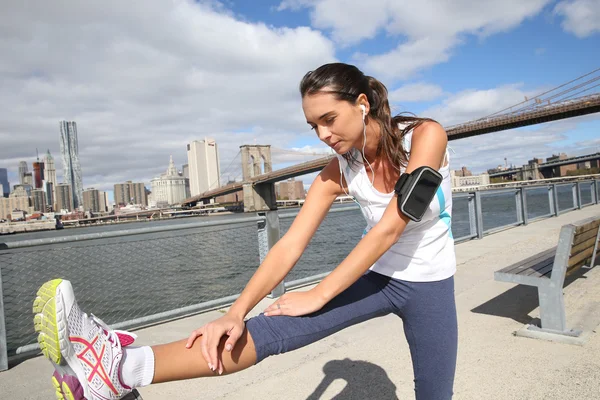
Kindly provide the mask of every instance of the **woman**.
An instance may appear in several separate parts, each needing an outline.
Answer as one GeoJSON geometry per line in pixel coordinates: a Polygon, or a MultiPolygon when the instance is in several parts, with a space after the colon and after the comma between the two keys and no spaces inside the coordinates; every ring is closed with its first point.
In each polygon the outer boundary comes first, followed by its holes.
{"type": "Polygon", "coordinates": [[[417,400],[452,398],[457,346],[457,330],[453,277],[456,267],[453,241],[450,228],[451,192],[446,133],[441,126],[432,120],[398,116],[392,117],[384,85],[349,64],[326,64],[306,74],[300,85],[303,110],[308,123],[322,141],[334,149],[337,155],[322,171],[311,186],[304,205],[289,230],[270,251],[240,296],[224,316],[192,332],[188,339],[152,347],[132,347],[133,336],[126,332],[113,331],[97,318],[83,313],[77,306],[70,283],[59,279],[43,284],[34,305],[35,325],[43,352],[55,365],[54,384],[58,393],[68,399],[118,399],[133,388],[161,382],[233,373],[251,366],[269,356],[293,350],[321,339],[351,325],[391,313],[401,316],[412,356],[417,400]],[[284,278],[298,260],[336,198],[347,193],[357,199],[367,223],[362,239],[346,258],[320,283],[308,291],[287,293],[268,307],[263,314],[245,321],[246,314],[284,278]],[[444,180],[420,222],[411,221],[398,209],[394,187],[401,174],[410,172],[421,166],[428,166],[440,172],[444,180]]]}

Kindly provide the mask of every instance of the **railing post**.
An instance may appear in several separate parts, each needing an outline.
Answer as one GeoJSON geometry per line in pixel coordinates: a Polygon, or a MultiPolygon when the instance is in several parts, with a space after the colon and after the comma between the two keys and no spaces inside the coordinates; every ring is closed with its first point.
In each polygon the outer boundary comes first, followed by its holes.
{"type": "Polygon", "coordinates": [[[478,239],[483,239],[483,225],[482,210],[481,193],[475,190],[473,199],[474,205],[473,203],[474,209],[473,211],[474,215],[474,219],[476,234],[478,239]]]}
{"type": "Polygon", "coordinates": [[[581,197],[580,186],[580,182],[576,182],[572,187],[574,208],[577,209],[581,209],[581,197]]]}
{"type": "Polygon", "coordinates": [[[598,184],[598,180],[594,180],[596,179],[592,180],[593,191],[593,195],[592,200],[593,198],[593,203],[598,204],[599,204],[599,200],[598,189],[599,185],[598,184]]]}
{"type": "Polygon", "coordinates": [[[527,225],[528,223],[527,207],[526,194],[526,190],[524,187],[520,187],[515,193],[517,218],[519,224],[527,225]]]}
{"type": "MultiPolygon", "coordinates": [[[[260,262],[262,264],[268,252],[280,238],[279,219],[278,213],[275,209],[274,211],[259,212],[258,215],[265,217],[265,220],[258,222],[258,238],[260,262]]],[[[271,298],[279,297],[285,293],[284,279],[272,290],[268,297],[271,298]]]]}
{"type": "Polygon", "coordinates": [[[558,216],[560,213],[558,200],[557,185],[555,184],[551,184],[549,193],[550,199],[549,197],[551,212],[554,216],[558,216]]]}
{"type": "Polygon", "coordinates": [[[469,222],[470,234],[471,238],[477,236],[476,216],[475,207],[475,197],[473,193],[473,196],[469,195],[467,199],[468,201],[468,208],[469,222]]]}
{"type": "Polygon", "coordinates": [[[7,339],[4,308],[3,288],[2,277],[2,270],[0,266],[0,371],[4,371],[8,369],[7,339]]]}

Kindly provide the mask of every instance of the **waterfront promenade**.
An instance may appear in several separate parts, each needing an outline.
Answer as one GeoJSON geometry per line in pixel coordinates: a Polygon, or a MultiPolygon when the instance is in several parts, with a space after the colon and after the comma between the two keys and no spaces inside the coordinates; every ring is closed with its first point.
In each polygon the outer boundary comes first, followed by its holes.
{"type": "MultiPolygon", "coordinates": [[[[511,334],[539,315],[536,288],[519,286],[493,280],[494,271],[556,245],[560,228],[564,224],[600,214],[600,204],[582,209],[456,245],[459,270],[456,275],[456,293],[459,327],[459,346],[455,393],[455,399],[590,399],[600,398],[600,340],[597,330],[600,320],[600,272],[597,268],[587,271],[564,289],[568,326],[584,330],[587,340],[583,346],[555,343],[515,336],[511,334]]],[[[145,400],[168,399],[366,399],[414,399],[412,366],[400,319],[391,315],[352,327],[305,348],[287,354],[269,358],[254,368],[229,376],[162,384],[139,389],[145,400]]],[[[38,357],[23,362],[0,374],[0,399],[51,399],[55,396],[49,379],[53,369],[44,358],[38,357]]],[[[224,310],[217,310],[136,331],[139,344],[156,344],[184,338],[194,329],[220,316],[224,310]]],[[[259,312],[273,300],[264,299],[253,311],[253,315],[259,312]]]]}

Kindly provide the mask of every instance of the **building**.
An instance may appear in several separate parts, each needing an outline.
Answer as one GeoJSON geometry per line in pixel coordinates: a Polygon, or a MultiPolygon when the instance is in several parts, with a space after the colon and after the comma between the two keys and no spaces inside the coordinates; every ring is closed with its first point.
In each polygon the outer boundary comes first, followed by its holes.
{"type": "Polygon", "coordinates": [[[90,188],[83,191],[83,202],[84,212],[87,211],[93,213],[99,213],[105,211],[105,201],[103,193],[105,193],[93,188],[90,188]],[[102,197],[100,196],[102,192],[102,197]]]}
{"type": "Polygon", "coordinates": [[[452,187],[475,186],[482,186],[489,185],[490,181],[489,174],[485,172],[479,175],[459,176],[457,174],[458,171],[451,170],[452,187]]]}
{"type": "Polygon", "coordinates": [[[54,200],[56,196],[54,192],[55,187],[57,183],[55,164],[54,159],[49,150],[48,149],[46,155],[44,159],[44,175],[46,182],[52,183],[52,204],[54,204],[54,200]]]}
{"type": "Polygon", "coordinates": [[[14,188],[13,192],[8,196],[10,197],[31,197],[33,188],[29,185],[15,185],[14,188]]]}
{"type": "Polygon", "coordinates": [[[305,199],[305,194],[304,185],[302,181],[297,181],[293,178],[288,180],[275,183],[276,198],[279,200],[294,200],[305,199]]]}
{"type": "Polygon", "coordinates": [[[47,203],[46,194],[44,190],[42,189],[36,189],[32,191],[32,202],[33,210],[39,212],[45,213],[47,210],[47,203]]]}
{"type": "Polygon", "coordinates": [[[120,184],[114,184],[114,201],[117,206],[124,206],[128,204],[135,204],[144,206],[148,206],[148,198],[146,189],[144,183],[133,183],[132,181],[128,181],[120,184]]]}
{"type": "Polygon", "coordinates": [[[163,174],[159,177],[155,178],[151,181],[151,185],[152,199],[156,206],[160,208],[175,204],[179,204],[186,199],[185,178],[179,175],[171,155],[169,166],[165,174],[163,174]]]}
{"type": "Polygon", "coordinates": [[[0,168],[0,197],[7,197],[10,193],[10,184],[8,180],[8,173],[6,168],[0,168]]]}
{"type": "Polygon", "coordinates": [[[33,187],[34,183],[33,180],[33,176],[31,172],[27,172],[24,174],[22,186],[23,185],[28,185],[32,187],[33,187]]]}
{"type": "Polygon", "coordinates": [[[28,172],[28,166],[26,161],[20,161],[19,164],[19,183],[21,184],[25,184],[24,179],[25,174],[28,172]]]}
{"type": "Polygon", "coordinates": [[[34,210],[31,203],[31,197],[24,197],[12,196],[8,198],[0,198],[0,219],[11,219],[11,215],[13,211],[18,210],[26,212],[28,214],[33,214],[34,210]]]}
{"type": "Polygon", "coordinates": [[[189,164],[183,164],[182,167],[182,176],[189,179],[189,164]]]}
{"type": "Polygon", "coordinates": [[[109,200],[108,193],[109,192],[99,192],[101,193],[101,197],[104,202],[105,211],[109,212],[112,210],[112,206],[109,200]]]}
{"type": "Polygon", "coordinates": [[[33,161],[33,177],[34,185],[35,189],[41,189],[42,187],[43,181],[45,180],[44,175],[44,163],[39,161],[35,161],[34,163],[33,161]]]}
{"type": "Polygon", "coordinates": [[[78,139],[76,122],[72,121],[62,121],[59,123],[60,129],[60,147],[63,164],[63,178],[66,184],[70,185],[72,191],[73,207],[76,209],[83,205],[83,190],[82,175],[78,152],[78,139]]]}
{"type": "Polygon", "coordinates": [[[465,177],[472,176],[472,172],[471,171],[467,169],[468,168],[464,166],[460,169],[462,170],[455,170],[454,172],[457,177],[465,177]]]}
{"type": "Polygon", "coordinates": [[[46,180],[43,183],[43,190],[45,191],[46,195],[47,206],[51,208],[53,212],[55,208],[55,198],[54,185],[53,183],[46,180]]]}
{"type": "Polygon", "coordinates": [[[220,186],[220,171],[218,151],[217,145],[214,139],[206,138],[202,141],[194,141],[187,145],[187,153],[189,170],[190,190],[191,196],[195,196],[209,190],[219,188],[220,186]]]}
{"type": "MultiPolygon", "coordinates": [[[[567,176],[567,171],[573,171],[577,169],[577,164],[572,164],[570,165],[565,165],[559,166],[552,168],[552,172],[550,176],[555,177],[560,177],[567,176]]],[[[546,162],[550,162],[562,160],[570,158],[565,153],[561,153],[557,155],[554,154],[546,159],[546,162]]]]}
{"type": "Polygon", "coordinates": [[[73,193],[70,185],[65,183],[56,185],[55,191],[56,197],[56,209],[55,211],[59,212],[63,210],[70,212],[74,210],[73,193]]]}

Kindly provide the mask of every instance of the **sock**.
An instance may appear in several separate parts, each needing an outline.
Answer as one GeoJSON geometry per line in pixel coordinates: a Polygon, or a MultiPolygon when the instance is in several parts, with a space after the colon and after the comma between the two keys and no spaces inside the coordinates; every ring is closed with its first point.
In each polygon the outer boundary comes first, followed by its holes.
{"type": "Polygon", "coordinates": [[[141,387],[150,385],[154,376],[154,354],[150,346],[137,347],[129,346],[123,349],[123,358],[121,362],[121,378],[123,383],[131,388],[141,387]]]}

